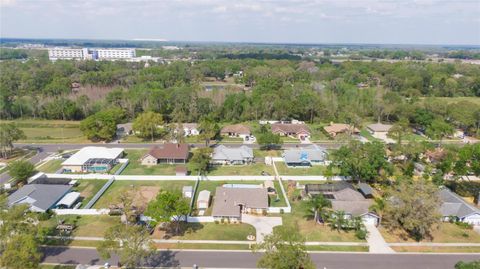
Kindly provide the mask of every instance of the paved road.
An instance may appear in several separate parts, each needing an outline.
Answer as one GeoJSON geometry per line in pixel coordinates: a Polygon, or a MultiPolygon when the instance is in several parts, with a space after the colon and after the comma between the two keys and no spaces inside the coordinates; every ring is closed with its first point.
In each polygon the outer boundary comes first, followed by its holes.
{"type": "MultiPolygon", "coordinates": [[[[36,164],[46,157],[52,153],[47,151],[46,151],[42,148],[38,148],[37,153],[37,154],[30,158],[29,161],[30,163],[35,164],[36,164]]],[[[2,185],[10,180],[11,177],[8,172],[7,172],[0,174],[0,185],[2,185]]]]}
{"type": "MultiPolygon", "coordinates": [[[[480,259],[480,254],[476,255],[460,254],[456,255],[452,254],[381,254],[356,253],[311,253],[312,259],[318,268],[337,269],[349,269],[353,268],[358,269],[402,269],[406,268],[411,269],[452,269],[455,263],[461,260],[466,261],[476,260],[480,259]]],[[[196,264],[202,267],[241,268],[256,268],[256,262],[261,254],[254,254],[250,252],[218,251],[159,251],[149,262],[149,266],[166,267],[189,267],[196,264]]],[[[80,263],[85,264],[99,265],[104,264],[105,260],[100,259],[95,249],[82,248],[48,247],[44,249],[45,257],[43,262],[52,263],[76,264],[80,263]]],[[[116,264],[118,259],[115,257],[110,260],[110,264],[116,264]]]]}

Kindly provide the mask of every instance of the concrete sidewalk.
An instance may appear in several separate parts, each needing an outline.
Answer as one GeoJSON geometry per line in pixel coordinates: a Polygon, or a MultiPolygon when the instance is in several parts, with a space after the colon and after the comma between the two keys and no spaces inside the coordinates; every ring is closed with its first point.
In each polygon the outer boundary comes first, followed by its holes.
{"type": "Polygon", "coordinates": [[[365,226],[368,232],[367,240],[369,247],[369,252],[372,253],[395,253],[395,251],[388,246],[390,245],[387,244],[375,225],[369,224],[365,224],[365,226]]]}

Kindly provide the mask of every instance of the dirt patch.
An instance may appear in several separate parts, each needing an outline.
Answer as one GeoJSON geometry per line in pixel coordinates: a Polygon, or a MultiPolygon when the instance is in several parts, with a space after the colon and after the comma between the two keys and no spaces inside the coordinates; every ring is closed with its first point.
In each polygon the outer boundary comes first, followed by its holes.
{"type": "Polygon", "coordinates": [[[156,186],[140,186],[136,192],[135,203],[134,201],[135,206],[140,207],[145,207],[151,200],[155,199],[155,198],[160,190],[160,187],[156,186]]]}

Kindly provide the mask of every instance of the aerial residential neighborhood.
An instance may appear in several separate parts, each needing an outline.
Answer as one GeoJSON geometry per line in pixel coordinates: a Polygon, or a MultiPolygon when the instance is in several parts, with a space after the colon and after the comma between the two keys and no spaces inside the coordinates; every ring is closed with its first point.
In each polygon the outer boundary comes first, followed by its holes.
{"type": "Polygon", "coordinates": [[[480,26],[478,1],[418,0],[393,1],[377,0],[192,1],[2,0],[0,4],[0,269],[214,268],[319,269],[480,269],[480,26]]]}

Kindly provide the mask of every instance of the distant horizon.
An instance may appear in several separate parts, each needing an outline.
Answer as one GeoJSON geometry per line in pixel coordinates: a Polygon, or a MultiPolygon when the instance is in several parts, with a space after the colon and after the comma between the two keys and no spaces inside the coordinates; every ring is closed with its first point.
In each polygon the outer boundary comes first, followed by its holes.
{"type": "Polygon", "coordinates": [[[470,47],[475,47],[480,49],[480,44],[465,44],[443,43],[373,43],[351,42],[279,42],[257,41],[233,41],[211,40],[206,41],[200,40],[174,40],[159,38],[134,38],[130,39],[126,38],[125,39],[121,38],[84,38],[80,37],[76,38],[34,37],[4,37],[0,36],[0,40],[40,40],[55,40],[78,41],[107,41],[140,42],[169,43],[199,43],[206,44],[210,43],[239,44],[277,45],[356,45],[360,46],[365,45],[376,46],[374,45],[391,46],[413,46],[436,47],[447,46],[470,47]]]}

